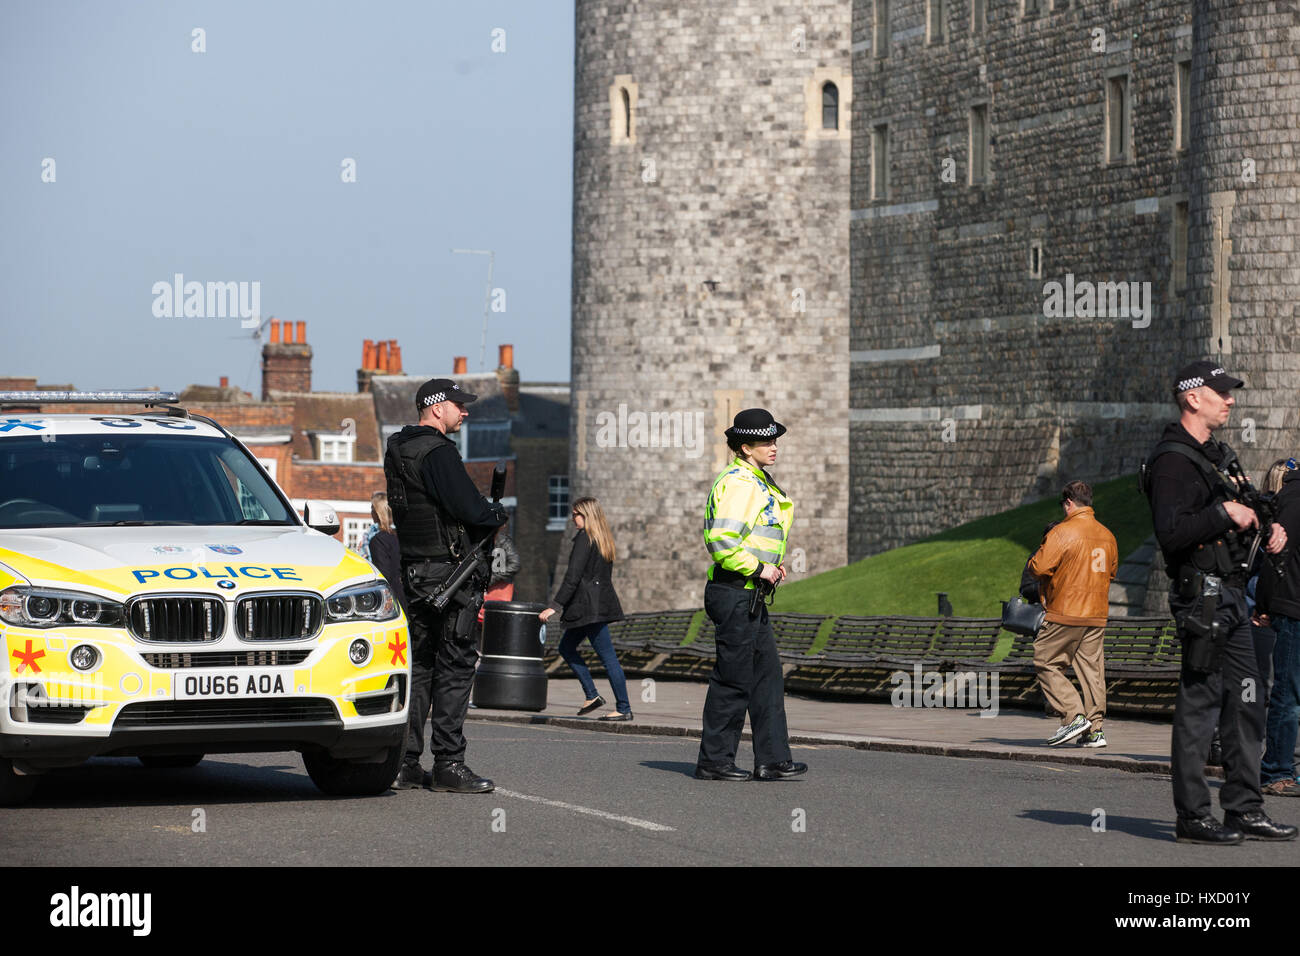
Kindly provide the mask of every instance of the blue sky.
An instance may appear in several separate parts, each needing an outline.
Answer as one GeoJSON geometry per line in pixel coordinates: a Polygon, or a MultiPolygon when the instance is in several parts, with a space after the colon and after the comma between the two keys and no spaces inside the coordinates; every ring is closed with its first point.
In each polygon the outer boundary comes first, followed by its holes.
{"type": "Polygon", "coordinates": [[[43,383],[72,383],[82,388],[215,383],[221,375],[258,395],[259,347],[237,317],[156,318],[152,288],[181,272],[187,282],[260,282],[261,315],[306,322],[316,389],[354,390],[363,339],[398,339],[408,373],[448,372],[453,355],[468,355],[470,372],[478,369],[487,257],[451,255],[451,248],[495,249],[493,285],[504,289],[506,310],[490,316],[486,368],[495,368],[498,342],[515,344],[515,363],[525,380],[568,380],[572,166],[573,0],[340,3],[298,2],[49,2],[0,5],[0,314],[6,347],[0,350],[0,375],[35,375],[43,383]],[[356,182],[342,182],[343,160],[356,162],[356,182]],[[194,28],[202,28],[205,52],[194,52],[194,28]]]}

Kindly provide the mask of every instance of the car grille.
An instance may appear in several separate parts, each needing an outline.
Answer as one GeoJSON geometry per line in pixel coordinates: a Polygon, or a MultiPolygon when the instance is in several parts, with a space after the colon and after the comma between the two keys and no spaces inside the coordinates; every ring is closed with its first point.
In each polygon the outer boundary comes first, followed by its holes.
{"type": "Polygon", "coordinates": [[[71,724],[80,722],[92,708],[88,706],[49,706],[41,707],[29,705],[27,712],[27,720],[32,723],[71,724]]]}
{"type": "Polygon", "coordinates": [[[292,650],[266,650],[231,652],[151,652],[141,655],[151,667],[166,669],[205,668],[255,666],[293,666],[301,663],[313,652],[308,649],[292,650]]]}
{"type": "Polygon", "coordinates": [[[301,593],[291,594],[257,595],[243,598],[237,603],[235,615],[236,630],[241,640],[260,641],[300,640],[312,637],[320,627],[323,613],[323,603],[319,597],[301,593]]]}
{"type": "Polygon", "coordinates": [[[249,700],[153,701],[130,704],[121,709],[114,728],[147,727],[166,725],[184,725],[189,726],[275,722],[338,721],[337,711],[330,701],[317,698],[295,699],[249,700]]]}
{"type": "Polygon", "coordinates": [[[132,600],[128,606],[128,624],[131,632],[136,639],[149,642],[209,642],[220,639],[225,627],[225,604],[220,598],[193,596],[153,596],[132,600]]]}

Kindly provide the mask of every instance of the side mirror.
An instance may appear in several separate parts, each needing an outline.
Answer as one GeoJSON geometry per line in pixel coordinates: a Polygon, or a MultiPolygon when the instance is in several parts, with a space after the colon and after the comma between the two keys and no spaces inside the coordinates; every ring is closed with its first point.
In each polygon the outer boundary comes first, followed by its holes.
{"type": "Polygon", "coordinates": [[[334,509],[327,505],[309,500],[304,504],[303,517],[304,521],[310,528],[332,536],[340,530],[340,522],[334,509]]]}

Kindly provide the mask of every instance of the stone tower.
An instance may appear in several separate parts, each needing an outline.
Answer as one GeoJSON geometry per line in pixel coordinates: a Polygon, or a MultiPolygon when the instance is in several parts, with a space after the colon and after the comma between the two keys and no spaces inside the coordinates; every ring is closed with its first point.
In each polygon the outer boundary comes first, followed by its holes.
{"type": "Polygon", "coordinates": [[[1297,299],[1300,294],[1300,243],[1297,238],[1297,189],[1300,179],[1300,19],[1294,6],[1247,0],[1197,0],[1193,30],[1189,215],[1189,342],[1192,348],[1214,357],[1245,382],[1224,437],[1237,449],[1248,470],[1261,474],[1275,458],[1297,454],[1300,405],[1295,398],[1300,381],[1300,344],[1297,299]]]}
{"type": "Polygon", "coordinates": [[[701,537],[703,506],[713,479],[728,458],[721,434],[741,407],[766,406],[788,427],[772,474],[797,503],[788,564],[796,577],[845,563],[849,473],[849,191],[852,102],[850,31],[852,5],[846,0],[814,0],[796,5],[759,0],[682,4],[673,0],[577,0],[576,9],[572,343],[573,430],[570,496],[595,495],[610,517],[619,548],[615,581],[628,611],[700,606],[708,556],[701,537]]]}

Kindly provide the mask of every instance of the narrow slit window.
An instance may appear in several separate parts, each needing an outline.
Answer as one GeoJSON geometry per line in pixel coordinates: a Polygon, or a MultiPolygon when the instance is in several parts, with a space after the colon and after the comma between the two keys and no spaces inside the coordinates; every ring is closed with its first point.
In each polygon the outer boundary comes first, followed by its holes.
{"type": "Polygon", "coordinates": [[[872,139],[872,200],[882,200],[888,198],[888,124],[878,124],[873,128],[872,139]]]}
{"type": "Polygon", "coordinates": [[[927,24],[928,44],[941,44],[945,41],[944,30],[946,17],[945,0],[927,0],[927,24]]]}
{"type": "Polygon", "coordinates": [[[623,134],[625,139],[630,139],[632,134],[631,129],[631,103],[629,91],[625,88],[620,89],[623,108],[623,116],[624,120],[623,129],[623,134]]]}
{"type": "Polygon", "coordinates": [[[1190,96],[1191,64],[1189,60],[1183,60],[1176,63],[1176,114],[1174,126],[1175,134],[1175,149],[1180,151],[1188,148],[1190,127],[1190,96]]]}
{"type": "Polygon", "coordinates": [[[1173,291],[1176,295],[1184,292],[1187,285],[1187,259],[1189,211],[1188,201],[1175,203],[1173,212],[1171,244],[1172,248],[1171,263],[1171,282],[1173,291]]]}
{"type": "Polygon", "coordinates": [[[837,86],[832,82],[826,82],[822,88],[822,128],[828,130],[839,130],[839,92],[837,86]]]}
{"type": "Polygon", "coordinates": [[[988,108],[985,103],[971,108],[970,115],[969,184],[974,185],[986,183],[988,179],[988,108]]]}
{"type": "Polygon", "coordinates": [[[889,55],[890,35],[890,5],[889,0],[875,0],[875,13],[873,23],[873,32],[872,47],[874,55],[879,58],[885,58],[889,55]]]}
{"type": "Polygon", "coordinates": [[[1130,124],[1127,74],[1109,78],[1108,83],[1107,114],[1108,128],[1108,160],[1112,162],[1123,162],[1129,158],[1130,146],[1130,124]]]}

